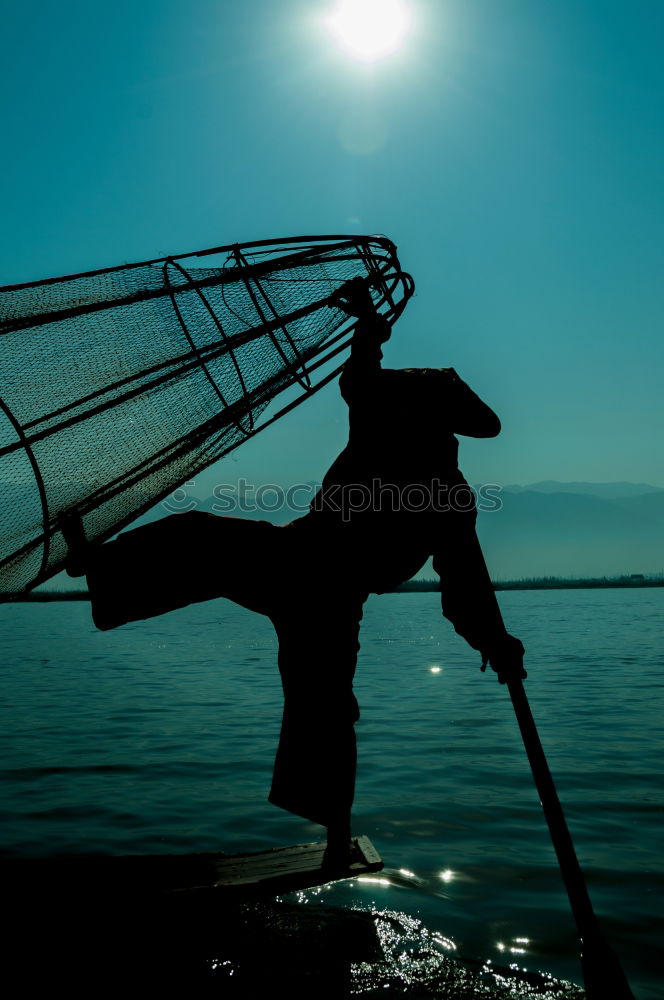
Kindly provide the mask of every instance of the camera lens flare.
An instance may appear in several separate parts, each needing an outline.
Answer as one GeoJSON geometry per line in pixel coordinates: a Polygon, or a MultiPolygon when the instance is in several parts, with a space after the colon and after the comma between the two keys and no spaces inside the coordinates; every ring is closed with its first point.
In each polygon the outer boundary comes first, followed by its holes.
{"type": "Polygon", "coordinates": [[[366,62],[372,62],[384,57],[395,51],[401,44],[410,26],[410,13],[404,0],[339,0],[336,6],[326,19],[326,27],[342,48],[359,60],[366,62]]]}

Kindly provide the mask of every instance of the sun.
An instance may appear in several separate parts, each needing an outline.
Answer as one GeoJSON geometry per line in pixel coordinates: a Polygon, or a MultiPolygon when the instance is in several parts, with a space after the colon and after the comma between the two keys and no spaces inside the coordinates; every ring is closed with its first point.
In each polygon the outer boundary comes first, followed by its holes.
{"type": "Polygon", "coordinates": [[[410,26],[410,12],[404,0],[338,0],[335,9],[325,18],[328,31],[334,36],[338,44],[357,59],[366,62],[373,62],[395,51],[400,45],[410,26]]]}

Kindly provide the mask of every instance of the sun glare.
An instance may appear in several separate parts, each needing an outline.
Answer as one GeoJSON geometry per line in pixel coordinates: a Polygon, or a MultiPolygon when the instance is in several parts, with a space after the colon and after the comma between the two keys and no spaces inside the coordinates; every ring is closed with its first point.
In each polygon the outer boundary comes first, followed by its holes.
{"type": "Polygon", "coordinates": [[[404,0],[338,0],[336,6],[326,19],[327,28],[337,41],[339,45],[356,58],[366,62],[373,62],[395,51],[400,45],[410,26],[410,13],[404,0]]]}

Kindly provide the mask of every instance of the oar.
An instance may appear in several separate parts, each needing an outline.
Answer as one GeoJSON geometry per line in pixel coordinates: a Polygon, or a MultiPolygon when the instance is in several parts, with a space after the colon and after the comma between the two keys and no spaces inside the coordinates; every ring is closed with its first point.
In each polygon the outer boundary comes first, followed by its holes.
{"type": "MultiPolygon", "coordinates": [[[[520,643],[504,631],[509,643],[500,653],[498,666],[491,664],[508,687],[567,892],[581,942],[581,959],[584,982],[588,1000],[635,1000],[619,962],[604,938],[593,909],[556,790],[541,744],[521,679],[516,676],[510,678],[509,670],[499,668],[511,665],[510,648],[516,650],[520,643]]],[[[454,624],[457,631],[466,638],[476,636],[476,628],[470,624],[468,608],[473,610],[475,618],[484,622],[486,631],[499,634],[505,627],[479,541],[474,531],[467,528],[451,539],[445,553],[446,558],[437,570],[440,574],[444,613],[454,624]]]]}
{"type": "Polygon", "coordinates": [[[606,941],[597,921],[551,773],[543,750],[521,679],[516,678],[506,681],[558,861],[581,942],[581,963],[585,988],[589,1000],[635,1000],[617,956],[606,941]]]}

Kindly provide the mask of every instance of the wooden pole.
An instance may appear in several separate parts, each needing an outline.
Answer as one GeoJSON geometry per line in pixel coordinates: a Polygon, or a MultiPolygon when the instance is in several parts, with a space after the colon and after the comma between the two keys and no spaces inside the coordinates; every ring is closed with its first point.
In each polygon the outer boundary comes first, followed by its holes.
{"type": "Polygon", "coordinates": [[[589,1000],[635,1000],[617,956],[606,941],[596,918],[553,779],[541,743],[521,679],[516,678],[506,681],[558,861],[581,942],[581,962],[585,988],[589,1000]]]}

